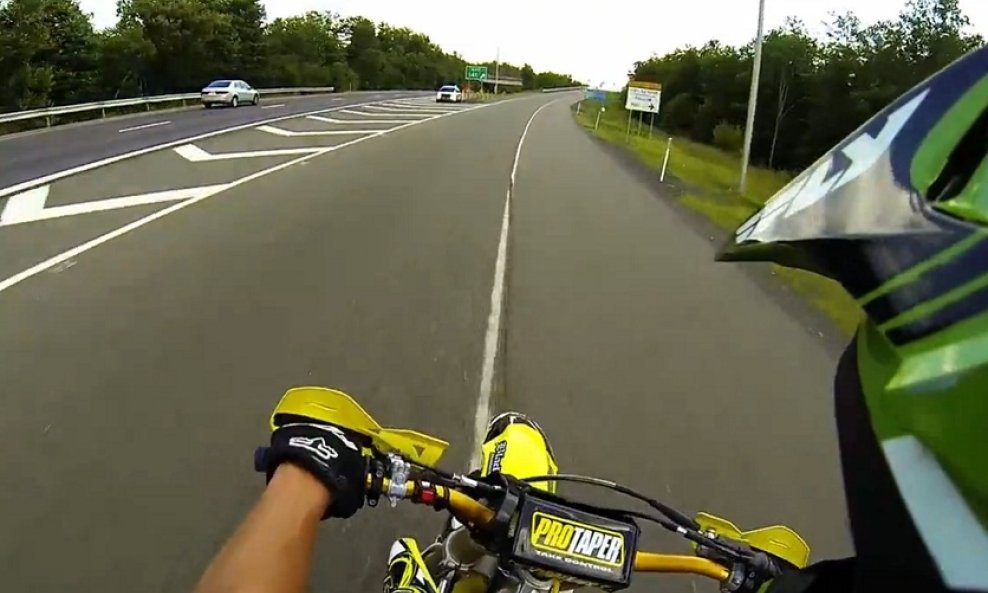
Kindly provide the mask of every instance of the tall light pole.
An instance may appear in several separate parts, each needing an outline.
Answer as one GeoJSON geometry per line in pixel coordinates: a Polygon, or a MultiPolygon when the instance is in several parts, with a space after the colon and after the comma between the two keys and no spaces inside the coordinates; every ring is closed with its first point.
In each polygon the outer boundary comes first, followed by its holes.
{"type": "Polygon", "coordinates": [[[499,72],[499,48],[498,46],[496,51],[495,70],[495,77],[494,92],[495,96],[498,92],[499,72]]]}
{"type": "Polygon", "coordinates": [[[748,170],[756,109],[761,64],[764,18],[765,0],[759,0],[758,22],[755,46],[754,60],[748,105],[746,126],[745,130],[739,191],[742,195],[746,190],[748,170]]]}

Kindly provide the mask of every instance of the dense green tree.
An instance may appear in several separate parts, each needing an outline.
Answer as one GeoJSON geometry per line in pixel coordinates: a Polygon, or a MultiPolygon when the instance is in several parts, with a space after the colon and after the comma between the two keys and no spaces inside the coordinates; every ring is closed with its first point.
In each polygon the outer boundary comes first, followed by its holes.
{"type": "MultiPolygon", "coordinates": [[[[445,52],[424,34],[359,17],[342,18],[330,12],[313,12],[267,22],[262,0],[117,0],[118,24],[104,31],[94,31],[90,16],[81,11],[77,0],[0,0],[0,110],[15,110],[92,100],[199,90],[204,83],[217,78],[242,78],[258,86],[334,86],[339,89],[432,89],[444,83],[463,83],[465,62],[459,54],[445,52]]],[[[567,84],[570,77],[502,64],[502,76],[524,77],[526,89],[567,84]]]]}
{"type": "Polygon", "coordinates": [[[529,64],[525,64],[522,68],[520,72],[523,88],[527,90],[531,90],[535,88],[537,83],[535,70],[529,64]]]}
{"type": "MultiPolygon", "coordinates": [[[[813,39],[800,21],[791,19],[782,26],[767,33],[764,40],[762,70],[752,148],[753,159],[777,168],[794,169],[806,166],[880,109],[927,76],[984,42],[980,37],[966,32],[969,22],[954,0],[910,0],[897,18],[865,26],[852,14],[833,15],[825,39],[813,39]]],[[[753,44],[733,48],[713,41],[699,47],[688,47],[635,63],[631,75],[635,79],[662,83],[664,104],[659,121],[665,128],[703,142],[713,142],[715,130],[720,126],[722,139],[730,127],[744,127],[753,57],[753,44]]]]}
{"type": "Polygon", "coordinates": [[[34,107],[57,103],[88,100],[99,94],[97,86],[97,41],[88,15],[82,12],[76,0],[11,0],[0,5],[0,99],[4,105],[20,108],[34,107]]]}

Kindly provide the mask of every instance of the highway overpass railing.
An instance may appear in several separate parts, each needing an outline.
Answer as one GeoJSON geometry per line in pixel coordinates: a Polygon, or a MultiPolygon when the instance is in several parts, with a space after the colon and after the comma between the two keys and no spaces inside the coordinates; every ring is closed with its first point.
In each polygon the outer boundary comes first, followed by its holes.
{"type": "MultiPolygon", "coordinates": [[[[62,106],[57,106],[7,113],[0,113],[0,124],[4,124],[28,120],[45,119],[45,126],[52,126],[53,117],[83,113],[100,112],[100,117],[106,117],[108,111],[139,106],[145,106],[148,111],[156,104],[195,101],[200,100],[201,92],[190,93],[153,96],[114,100],[62,106]]],[[[334,92],[334,87],[286,87],[282,88],[257,89],[261,95],[320,94],[334,92]]]]}

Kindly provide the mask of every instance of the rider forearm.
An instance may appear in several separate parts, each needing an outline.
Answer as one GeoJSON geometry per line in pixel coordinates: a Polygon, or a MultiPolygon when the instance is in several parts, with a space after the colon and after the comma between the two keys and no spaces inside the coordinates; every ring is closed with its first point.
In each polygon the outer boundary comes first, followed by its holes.
{"type": "Polygon", "coordinates": [[[195,593],[302,593],[307,589],[317,528],[329,502],[329,495],[325,487],[315,478],[304,470],[289,463],[279,466],[259,501],[210,565],[195,589],[195,593]]]}

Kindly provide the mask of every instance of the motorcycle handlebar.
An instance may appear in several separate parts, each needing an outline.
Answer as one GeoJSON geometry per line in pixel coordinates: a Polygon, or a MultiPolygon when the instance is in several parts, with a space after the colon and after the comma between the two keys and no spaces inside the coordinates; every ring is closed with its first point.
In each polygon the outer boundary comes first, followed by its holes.
{"type": "MultiPolygon", "coordinates": [[[[406,483],[403,497],[428,506],[437,506],[442,500],[456,518],[466,523],[471,523],[478,527],[482,527],[493,520],[496,512],[463,492],[437,484],[433,485],[434,495],[423,496],[417,482],[413,480],[406,483]]],[[[635,556],[634,565],[634,572],[693,574],[710,578],[722,582],[729,578],[730,572],[728,568],[711,560],[694,556],[662,554],[638,551],[635,556]]],[[[390,481],[384,477],[381,490],[386,493],[390,487],[390,481]]],[[[367,487],[371,488],[371,478],[368,476],[367,487]]]]}

